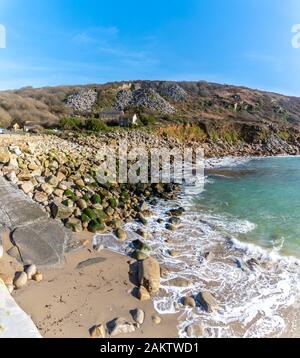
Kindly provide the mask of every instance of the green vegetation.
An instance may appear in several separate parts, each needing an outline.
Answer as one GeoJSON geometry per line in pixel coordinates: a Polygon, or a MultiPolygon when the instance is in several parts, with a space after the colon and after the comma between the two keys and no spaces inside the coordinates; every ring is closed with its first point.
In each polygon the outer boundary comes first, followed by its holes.
{"type": "Polygon", "coordinates": [[[238,133],[234,130],[230,131],[226,131],[223,135],[224,140],[228,143],[231,144],[235,144],[240,141],[240,139],[238,133]]]}
{"type": "Polygon", "coordinates": [[[139,119],[140,119],[141,123],[145,126],[153,125],[156,123],[156,119],[155,116],[154,116],[150,114],[142,114],[139,119]]]}
{"type": "Polygon", "coordinates": [[[87,120],[85,124],[85,129],[89,131],[96,132],[104,131],[108,130],[108,128],[106,124],[104,123],[99,119],[93,118],[91,118],[87,120]]]}
{"type": "Polygon", "coordinates": [[[192,124],[188,125],[177,125],[165,127],[157,131],[163,136],[167,138],[175,138],[182,142],[187,141],[201,141],[205,139],[206,135],[204,131],[199,125],[195,124],[192,124]]]}
{"type": "Polygon", "coordinates": [[[78,130],[81,128],[82,124],[81,119],[80,119],[76,117],[63,117],[59,122],[59,128],[63,130],[78,130]]]}
{"type": "Polygon", "coordinates": [[[97,204],[101,203],[101,199],[100,195],[96,194],[94,194],[91,199],[91,201],[93,204],[97,204]]]}
{"type": "Polygon", "coordinates": [[[281,139],[285,141],[286,141],[290,139],[290,134],[286,131],[280,131],[275,134],[281,139]]]}
{"type": "Polygon", "coordinates": [[[209,135],[210,139],[214,142],[218,141],[220,138],[216,130],[214,129],[210,129],[209,131],[209,135]]]}

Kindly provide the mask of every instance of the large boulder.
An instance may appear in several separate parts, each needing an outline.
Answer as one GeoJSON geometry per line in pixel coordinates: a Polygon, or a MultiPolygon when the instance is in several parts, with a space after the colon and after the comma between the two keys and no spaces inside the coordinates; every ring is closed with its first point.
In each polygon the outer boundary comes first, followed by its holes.
{"type": "Polygon", "coordinates": [[[197,297],[198,302],[199,302],[205,311],[209,312],[213,312],[218,306],[217,302],[214,296],[210,293],[206,291],[203,291],[202,293],[201,291],[197,297]]]}
{"type": "Polygon", "coordinates": [[[150,257],[145,260],[140,262],[139,261],[138,275],[139,281],[141,286],[144,286],[149,292],[150,293],[155,293],[159,291],[160,285],[160,266],[158,262],[155,258],[151,257],[150,257]]]}

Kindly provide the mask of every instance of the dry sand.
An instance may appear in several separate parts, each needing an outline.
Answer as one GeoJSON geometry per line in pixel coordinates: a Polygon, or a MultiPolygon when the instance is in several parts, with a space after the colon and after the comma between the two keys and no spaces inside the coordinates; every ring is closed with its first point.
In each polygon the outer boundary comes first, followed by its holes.
{"type": "MultiPolygon", "coordinates": [[[[89,329],[98,324],[104,324],[118,317],[123,317],[133,322],[130,311],[139,308],[145,311],[145,323],[133,333],[116,337],[118,338],[170,338],[177,337],[177,316],[163,316],[161,324],[157,325],[152,322],[152,316],[156,314],[151,301],[141,302],[133,295],[135,286],[130,277],[129,258],[118,254],[107,251],[95,252],[91,245],[91,237],[89,237],[89,243],[84,249],[66,256],[66,264],[62,267],[43,271],[44,280],[39,283],[31,281],[23,288],[14,292],[13,297],[20,306],[32,319],[40,331],[41,335],[48,338],[84,338],[89,337],[89,329]],[[78,269],[77,264],[91,259],[99,259],[99,262],[83,268],[78,269]]],[[[1,274],[10,276],[21,267],[15,260],[5,254],[1,262],[1,274]]],[[[9,244],[7,235],[3,242],[7,248],[9,244]]]]}

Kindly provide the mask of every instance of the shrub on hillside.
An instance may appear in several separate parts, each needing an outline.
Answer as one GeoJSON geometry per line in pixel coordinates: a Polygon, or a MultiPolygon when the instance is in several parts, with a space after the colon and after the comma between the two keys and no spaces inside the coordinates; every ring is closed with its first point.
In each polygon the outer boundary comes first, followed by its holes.
{"type": "Polygon", "coordinates": [[[60,120],[59,125],[60,129],[67,130],[76,130],[80,128],[81,126],[81,121],[79,118],[71,117],[65,117],[60,120]]]}
{"type": "Polygon", "coordinates": [[[86,130],[96,132],[104,131],[108,129],[107,125],[104,123],[99,119],[93,118],[91,118],[86,121],[85,126],[86,130]]]}
{"type": "Polygon", "coordinates": [[[147,114],[143,114],[140,116],[140,120],[142,124],[146,126],[153,125],[156,123],[156,119],[153,115],[147,114]]]}

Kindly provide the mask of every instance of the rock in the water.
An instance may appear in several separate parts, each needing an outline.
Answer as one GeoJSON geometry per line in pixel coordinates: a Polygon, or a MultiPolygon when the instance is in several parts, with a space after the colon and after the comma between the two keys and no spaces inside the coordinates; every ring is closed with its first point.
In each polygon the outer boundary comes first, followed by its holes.
{"type": "Polygon", "coordinates": [[[149,210],[148,204],[144,201],[141,203],[140,203],[139,207],[139,211],[142,212],[149,210]]]}
{"type": "Polygon", "coordinates": [[[212,252],[206,252],[204,255],[205,260],[208,262],[210,262],[214,260],[215,258],[215,254],[212,252]]]}
{"type": "Polygon", "coordinates": [[[155,258],[150,257],[145,260],[140,262],[139,263],[138,275],[139,279],[140,285],[145,287],[148,291],[150,294],[158,292],[160,287],[160,266],[158,262],[155,258]]]}
{"type": "Polygon", "coordinates": [[[182,216],[185,211],[185,209],[181,207],[180,208],[174,209],[169,210],[167,213],[168,216],[177,217],[182,216]]]}
{"type": "Polygon", "coordinates": [[[184,306],[188,306],[193,308],[196,307],[196,303],[194,298],[189,296],[185,297],[183,299],[183,304],[184,306]]]}
{"type": "Polygon", "coordinates": [[[176,231],[177,227],[175,225],[168,223],[166,225],[166,229],[170,231],[176,231]]]}
{"type": "Polygon", "coordinates": [[[148,233],[142,229],[140,227],[136,232],[137,234],[145,239],[149,238],[148,237],[148,233]]]}
{"type": "Polygon", "coordinates": [[[33,276],[37,273],[37,269],[36,265],[32,264],[32,265],[27,266],[25,270],[26,274],[27,274],[28,280],[31,280],[33,276]]]}
{"type": "Polygon", "coordinates": [[[208,312],[213,312],[218,306],[216,300],[212,294],[206,291],[199,293],[197,299],[203,308],[208,312]]]}
{"type": "Polygon", "coordinates": [[[18,289],[24,287],[27,283],[28,280],[27,275],[25,272],[17,272],[14,279],[13,283],[16,288],[18,289]]]}
{"type": "Polygon", "coordinates": [[[147,301],[151,299],[151,297],[149,293],[145,287],[141,286],[138,291],[138,299],[141,301],[147,301]]]}
{"type": "Polygon", "coordinates": [[[124,318],[120,317],[122,318],[118,318],[108,324],[109,329],[111,337],[114,337],[122,334],[126,334],[135,332],[135,327],[133,323],[129,322],[124,318]]]}
{"type": "Polygon", "coordinates": [[[186,328],[186,332],[188,336],[188,337],[193,338],[199,338],[204,336],[204,329],[202,324],[200,323],[196,323],[191,325],[186,328]]]}
{"type": "Polygon", "coordinates": [[[104,325],[100,324],[95,326],[90,329],[90,336],[93,338],[103,338],[103,340],[106,336],[106,330],[104,325]]]}
{"type": "Polygon", "coordinates": [[[121,229],[117,229],[116,231],[116,235],[119,240],[124,241],[126,240],[127,235],[125,231],[121,229]]]}
{"type": "Polygon", "coordinates": [[[191,285],[192,285],[192,281],[186,278],[178,277],[173,279],[172,279],[166,282],[166,285],[170,286],[179,287],[187,287],[191,285]]]}
{"type": "Polygon", "coordinates": [[[177,252],[173,250],[169,250],[169,255],[172,257],[177,257],[178,255],[178,253],[177,252]]]}
{"type": "Polygon", "coordinates": [[[145,317],[145,312],[143,310],[139,309],[135,309],[132,313],[132,318],[133,316],[134,321],[141,325],[144,323],[145,317]]]}

